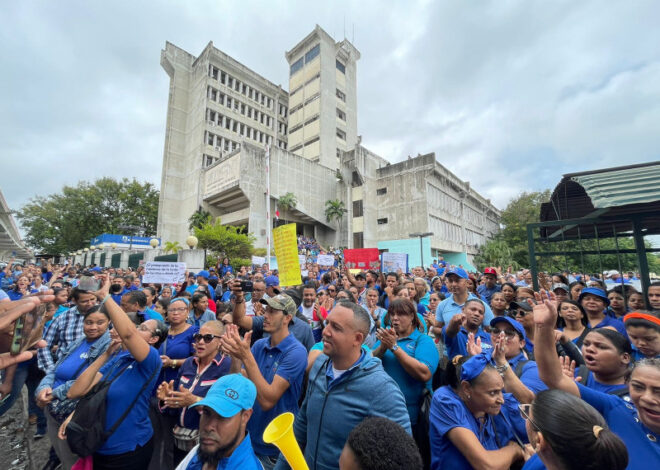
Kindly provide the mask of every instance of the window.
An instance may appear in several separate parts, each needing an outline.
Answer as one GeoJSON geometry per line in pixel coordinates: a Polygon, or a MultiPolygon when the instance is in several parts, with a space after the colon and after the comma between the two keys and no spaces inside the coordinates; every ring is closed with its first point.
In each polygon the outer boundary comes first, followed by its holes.
{"type": "Polygon", "coordinates": [[[338,107],[336,110],[337,117],[341,120],[346,121],[346,113],[341,110],[338,107]]]}
{"type": "Polygon", "coordinates": [[[363,232],[357,232],[353,234],[353,248],[363,248],[364,246],[363,236],[363,232]]]}
{"type": "Polygon", "coordinates": [[[341,61],[336,60],[336,67],[341,73],[345,74],[345,65],[340,62],[341,61]]]}
{"type": "Polygon", "coordinates": [[[297,131],[302,128],[302,124],[299,124],[289,129],[289,135],[297,131]]]}
{"type": "Polygon", "coordinates": [[[306,126],[319,119],[319,115],[315,115],[315,116],[306,121],[305,121],[304,125],[306,126]]]}
{"type": "Polygon", "coordinates": [[[387,193],[387,188],[385,187],[383,188],[378,188],[376,192],[377,195],[383,195],[387,193]]]}
{"type": "Polygon", "coordinates": [[[346,100],[346,96],[343,92],[338,89],[336,89],[336,95],[341,101],[345,102],[346,100]]]}
{"type": "Polygon", "coordinates": [[[344,140],[346,140],[346,133],[340,129],[336,129],[336,136],[341,139],[344,140]]]}
{"type": "Polygon", "coordinates": [[[362,217],[363,215],[363,201],[361,200],[356,200],[358,201],[353,201],[353,217],[362,217]]]}
{"type": "Polygon", "coordinates": [[[377,221],[378,225],[383,225],[388,223],[388,218],[378,218],[377,221]]]}
{"type": "Polygon", "coordinates": [[[305,54],[305,63],[307,63],[311,62],[314,58],[318,56],[320,51],[320,44],[317,44],[305,54]]]}
{"type": "Polygon", "coordinates": [[[304,143],[305,146],[308,146],[319,141],[319,137],[318,136],[311,139],[304,143]]]}

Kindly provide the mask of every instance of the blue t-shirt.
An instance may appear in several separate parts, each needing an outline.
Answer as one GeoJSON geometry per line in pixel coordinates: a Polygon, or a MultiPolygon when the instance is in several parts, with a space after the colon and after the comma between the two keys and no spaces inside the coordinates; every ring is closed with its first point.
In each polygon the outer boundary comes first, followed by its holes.
{"type": "Polygon", "coordinates": [[[129,363],[128,367],[108,389],[106,401],[106,415],[105,430],[108,431],[132,403],[146,380],[153,376],[150,383],[142,392],[132,409],[116,430],[96,452],[102,455],[115,455],[133,451],[138,445],[143,446],[151,439],[153,432],[149,414],[149,399],[162,364],[158,351],[151,346],[147,357],[141,362],[137,362],[128,351],[124,350],[106,363],[99,371],[107,380],[111,380],[129,363]]]}
{"type": "Polygon", "coordinates": [[[614,318],[606,315],[602,321],[598,325],[594,326],[588,323],[587,327],[593,329],[597,328],[601,328],[609,326],[613,327],[627,339],[628,337],[625,327],[622,321],[619,319],[614,318]]]}
{"type": "MultiPolygon", "coordinates": [[[[211,386],[221,377],[229,373],[231,366],[231,357],[218,353],[208,366],[198,373],[198,359],[194,357],[188,358],[180,368],[176,389],[179,389],[178,385],[180,384],[187,389],[191,390],[192,394],[199,397],[205,397],[211,386]]],[[[180,410],[179,420],[178,424],[189,429],[198,429],[200,420],[199,409],[186,407],[180,410]]]]}
{"type": "Polygon", "coordinates": [[[276,346],[271,347],[270,338],[263,338],[255,342],[251,350],[261,374],[268,383],[272,383],[276,374],[288,382],[289,386],[277,402],[274,407],[267,411],[262,409],[258,401],[254,403],[252,416],[248,423],[247,428],[252,436],[252,444],[256,454],[275,456],[280,452],[274,445],[263,443],[263,433],[266,427],[274,418],[287,411],[296,415],[298,411],[298,402],[302,389],[302,383],[307,364],[307,350],[291,333],[276,346]]]}
{"type": "MultiPolygon", "coordinates": [[[[452,317],[462,312],[464,304],[457,304],[453,299],[453,295],[450,295],[439,304],[436,310],[436,320],[445,324],[448,324],[452,317]]],[[[494,318],[492,311],[487,303],[483,303],[484,307],[484,319],[482,323],[483,325],[488,327],[490,325],[490,321],[494,318]]],[[[466,302],[473,299],[481,300],[480,298],[469,292],[466,302]]]]}
{"type": "MultiPolygon", "coordinates": [[[[620,390],[628,388],[627,384],[618,384],[614,385],[604,384],[597,381],[592,371],[588,371],[586,382],[579,382],[582,384],[594,390],[604,393],[611,393],[620,390]]],[[[579,368],[576,368],[575,373],[575,377],[578,377],[579,373],[579,368]]]]}
{"type": "Polygon", "coordinates": [[[76,378],[82,371],[81,365],[88,361],[88,353],[91,346],[99,339],[92,341],[83,341],[75,350],[71,352],[63,362],[59,365],[55,371],[54,381],[51,388],[54,389],[70,380],[76,378]]]}
{"type": "Polygon", "coordinates": [[[498,440],[503,448],[513,437],[513,433],[499,425],[497,429],[497,437],[492,416],[487,415],[483,421],[477,420],[460,398],[449,386],[443,386],[436,390],[433,396],[430,413],[429,437],[431,450],[431,470],[449,469],[456,470],[469,470],[473,468],[457,447],[456,448],[447,435],[454,428],[464,428],[473,432],[486,451],[499,450],[498,440]]]}
{"type": "MultiPolygon", "coordinates": [[[[467,350],[468,332],[462,325],[457,334],[452,337],[448,337],[446,334],[447,325],[442,328],[442,333],[443,341],[446,347],[448,357],[451,361],[456,355],[469,356],[467,350]]],[[[475,342],[477,338],[481,338],[482,349],[487,349],[491,347],[491,336],[480,327],[475,335],[475,342]]]]}
{"type": "Polygon", "coordinates": [[[153,319],[155,320],[164,321],[164,319],[162,315],[151,308],[147,307],[140,313],[144,316],[144,321],[153,319]]]}
{"type": "MultiPolygon", "coordinates": [[[[419,403],[424,388],[426,387],[431,391],[431,381],[439,362],[439,354],[434,342],[429,336],[415,329],[410,336],[397,339],[397,344],[402,351],[426,365],[429,369],[431,373],[431,379],[425,383],[414,378],[408,374],[398,360],[393,352],[388,349],[384,354],[381,359],[384,370],[394,379],[403,393],[410,418],[411,425],[416,425],[419,412],[419,403]]],[[[375,350],[380,345],[380,341],[377,341],[373,349],[375,350]]]]}
{"type": "MultiPolygon", "coordinates": [[[[168,356],[171,359],[186,359],[194,355],[195,351],[193,344],[193,337],[200,329],[195,326],[190,326],[188,329],[176,335],[168,335],[167,338],[159,348],[159,354],[168,356]]],[[[175,380],[175,389],[178,389],[178,383],[179,369],[167,367],[161,370],[157,383],[158,386],[164,381],[175,380]]]]}
{"type": "Polygon", "coordinates": [[[482,284],[477,287],[477,292],[486,302],[490,303],[493,294],[501,291],[501,285],[497,284],[491,289],[487,288],[486,284],[482,284]]]}
{"type": "Polygon", "coordinates": [[[523,384],[535,394],[543,390],[548,389],[544,382],[540,379],[536,362],[527,360],[523,353],[520,353],[519,355],[507,361],[515,374],[518,364],[522,361],[526,361],[522,367],[522,373],[519,378],[523,384]]]}
{"type": "Polygon", "coordinates": [[[578,387],[581,398],[595,408],[605,419],[610,429],[622,439],[628,451],[629,460],[627,470],[660,468],[660,433],[655,433],[645,426],[639,419],[636,408],[633,404],[613,395],[602,393],[578,383],[578,387]]]}

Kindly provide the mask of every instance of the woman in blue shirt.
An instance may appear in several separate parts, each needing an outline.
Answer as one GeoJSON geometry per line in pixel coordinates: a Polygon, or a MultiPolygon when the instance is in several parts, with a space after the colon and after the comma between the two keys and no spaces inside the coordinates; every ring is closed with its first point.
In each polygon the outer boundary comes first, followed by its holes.
{"type": "MultiPolygon", "coordinates": [[[[68,398],[79,398],[89,392],[93,386],[101,380],[114,380],[108,389],[106,401],[105,431],[109,430],[138,396],[134,406],[118,427],[93,455],[93,469],[98,470],[108,470],[121,468],[125,470],[145,470],[151,459],[153,443],[153,431],[149,416],[149,400],[162,364],[157,348],[167,337],[167,329],[161,321],[151,319],[144,322],[137,327],[124,311],[116,304],[109,294],[109,282],[106,274],[101,288],[96,294],[98,298],[102,299],[101,308],[107,311],[114,327],[111,333],[112,342],[110,347],[81,374],[66,394],[68,398]],[[148,385],[143,389],[146,381],[148,385]],[[121,345],[121,351],[117,352],[121,345]]],[[[65,439],[66,429],[72,415],[60,427],[59,437],[65,439]]]]}
{"type": "Polygon", "coordinates": [[[520,418],[514,415],[506,404],[512,401],[512,397],[503,394],[503,380],[492,362],[490,350],[467,359],[458,356],[448,364],[447,373],[449,384],[436,390],[431,404],[429,437],[431,448],[431,469],[436,470],[448,468],[455,470],[478,468],[488,468],[507,469],[515,462],[526,457],[523,447],[517,443],[512,420],[520,418]],[[500,416],[495,425],[495,419],[500,416]]]}
{"type": "Polygon", "coordinates": [[[628,463],[628,453],[622,440],[610,429],[602,416],[591,406],[573,395],[560,390],[548,390],[538,393],[532,404],[520,405],[520,411],[526,422],[526,428],[529,440],[537,453],[524,465],[523,470],[539,470],[547,468],[567,470],[624,470],[628,463]]]}
{"type": "Polygon", "coordinates": [[[229,258],[225,257],[222,262],[222,264],[219,268],[218,270],[221,278],[224,278],[226,274],[230,273],[234,273],[233,267],[229,264],[230,262],[229,258]]]}
{"type": "Polygon", "coordinates": [[[542,291],[537,297],[537,304],[534,308],[534,319],[536,326],[536,340],[537,360],[541,379],[552,389],[560,389],[579,397],[594,407],[605,419],[611,430],[621,438],[628,449],[629,459],[628,469],[656,468],[660,467],[660,359],[644,359],[635,364],[630,376],[630,403],[616,396],[597,391],[579,384],[562,373],[562,367],[555,352],[554,326],[557,318],[556,306],[552,300],[542,300],[546,294],[542,291]]]}
{"type": "Polygon", "coordinates": [[[622,321],[606,315],[605,310],[610,302],[605,291],[596,287],[586,287],[580,294],[578,302],[581,304],[587,314],[588,322],[587,326],[592,329],[605,327],[609,326],[613,327],[622,334],[626,336],[625,328],[622,321]]]}
{"type": "Polygon", "coordinates": [[[195,353],[194,357],[189,357],[179,369],[177,380],[162,382],[158,388],[157,395],[161,406],[176,411],[176,424],[174,430],[174,458],[170,465],[176,466],[197,443],[199,423],[199,412],[188,408],[205,397],[210,387],[221,377],[229,373],[231,362],[231,358],[222,353],[220,341],[225,329],[224,323],[218,321],[209,321],[202,326],[194,336],[195,353]]]}
{"type": "Polygon", "coordinates": [[[624,322],[628,335],[633,346],[633,356],[634,360],[646,358],[660,358],[660,319],[657,313],[634,312],[627,314],[624,318],[624,322]]]}
{"type": "Polygon", "coordinates": [[[579,382],[588,387],[605,393],[624,392],[627,388],[626,379],[632,359],[632,349],[628,340],[616,331],[608,328],[598,328],[590,331],[584,338],[582,349],[585,365],[580,367],[588,369],[588,373],[577,369],[575,375],[584,378],[579,382]]]}
{"type": "Polygon", "coordinates": [[[30,288],[30,281],[27,275],[23,274],[18,277],[18,278],[13,289],[6,292],[11,301],[19,300],[23,297],[37,292],[37,290],[30,288]]]}
{"type": "Polygon", "coordinates": [[[575,344],[580,349],[584,339],[589,330],[587,327],[587,315],[583,308],[577,301],[569,300],[565,300],[559,303],[558,311],[559,315],[557,323],[557,329],[563,332],[564,336],[575,344]]]}
{"type": "Polygon", "coordinates": [[[78,458],[69,448],[67,441],[58,439],[57,434],[61,424],[75,408],[78,399],[67,399],[67,393],[79,375],[97,358],[104,353],[110,344],[110,335],[108,330],[109,320],[108,314],[101,311],[99,306],[94,306],[84,314],[83,327],[84,336],[68,346],[53,368],[46,373],[36,390],[36,398],[39,406],[46,406],[45,410],[47,421],[47,433],[55,451],[61,462],[63,469],[69,470],[78,458]]]}

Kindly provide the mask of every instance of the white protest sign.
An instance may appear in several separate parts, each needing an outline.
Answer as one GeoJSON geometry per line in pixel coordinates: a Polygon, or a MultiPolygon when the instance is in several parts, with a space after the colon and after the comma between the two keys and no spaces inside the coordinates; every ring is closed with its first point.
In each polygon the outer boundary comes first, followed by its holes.
{"type": "Polygon", "coordinates": [[[261,266],[266,263],[266,259],[265,257],[253,256],[252,257],[251,261],[252,265],[256,265],[261,266]]]}
{"type": "Polygon", "coordinates": [[[383,252],[381,255],[381,271],[385,273],[392,272],[396,272],[399,268],[404,273],[408,273],[408,255],[404,253],[397,253],[383,252]]]}
{"type": "Polygon", "coordinates": [[[299,259],[299,264],[302,266],[306,265],[306,255],[298,255],[299,259]]]}
{"type": "Polygon", "coordinates": [[[145,270],[142,281],[144,283],[172,284],[182,282],[185,280],[186,263],[180,262],[163,262],[154,261],[145,263],[145,270]]]}
{"type": "Polygon", "coordinates": [[[333,266],[335,261],[335,259],[333,255],[318,255],[317,260],[317,264],[320,266],[333,266]]]}

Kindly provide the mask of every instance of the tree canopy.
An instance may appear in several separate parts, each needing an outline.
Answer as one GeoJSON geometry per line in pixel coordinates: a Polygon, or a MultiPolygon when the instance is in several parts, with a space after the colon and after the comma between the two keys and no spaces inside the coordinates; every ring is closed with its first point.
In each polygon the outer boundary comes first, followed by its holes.
{"type": "Polygon", "coordinates": [[[15,213],[24,230],[26,243],[38,251],[53,254],[64,253],[79,249],[88,244],[90,239],[103,233],[129,234],[118,227],[122,225],[131,225],[144,227],[144,236],[155,235],[157,222],[159,191],[150,183],[141,183],[134,179],[117,180],[107,177],[92,182],[80,181],[77,186],[64,186],[61,193],[35,197],[15,213]]]}
{"type": "Polygon", "coordinates": [[[194,234],[198,239],[200,248],[210,251],[212,255],[221,258],[226,256],[231,259],[243,259],[250,258],[254,250],[253,246],[255,238],[252,234],[244,233],[246,227],[240,226],[222,225],[218,217],[215,221],[209,219],[200,227],[194,228],[194,234]]]}

